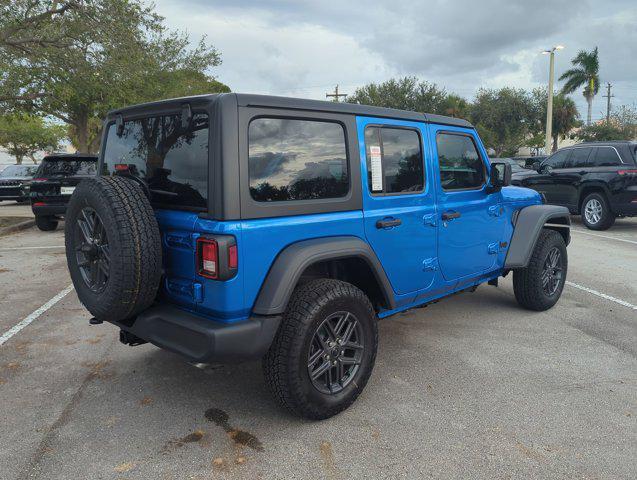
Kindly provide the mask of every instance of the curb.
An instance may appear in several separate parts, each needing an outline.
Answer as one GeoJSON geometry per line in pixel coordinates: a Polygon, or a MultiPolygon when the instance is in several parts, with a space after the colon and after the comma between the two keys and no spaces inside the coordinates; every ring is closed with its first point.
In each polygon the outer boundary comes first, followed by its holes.
{"type": "Polygon", "coordinates": [[[30,219],[32,220],[27,220],[8,227],[0,228],[0,236],[3,236],[27,229],[35,226],[35,219],[30,219]]]}

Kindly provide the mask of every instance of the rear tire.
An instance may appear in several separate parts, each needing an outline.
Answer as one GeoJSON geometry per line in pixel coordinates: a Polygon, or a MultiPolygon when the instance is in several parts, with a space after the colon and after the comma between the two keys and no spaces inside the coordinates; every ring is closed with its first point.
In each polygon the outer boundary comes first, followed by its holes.
{"type": "Polygon", "coordinates": [[[51,216],[37,216],[36,214],[35,219],[36,226],[42,231],[55,231],[58,225],[58,220],[51,216]]]}
{"type": "Polygon", "coordinates": [[[558,232],[548,229],[543,229],[540,233],[527,267],[514,270],[513,277],[514,292],[516,299],[521,306],[527,309],[537,311],[545,311],[554,306],[560,298],[566,279],[568,263],[566,245],[562,236],[558,232]]]}
{"type": "Polygon", "coordinates": [[[270,349],[263,360],[263,369],[271,389],[280,404],[296,415],[315,420],[325,419],[335,415],[349,407],[361,393],[371,374],[375,362],[378,340],[378,332],[375,314],[370,302],[363,292],[351,284],[331,279],[319,279],[307,283],[297,288],[290,301],[278,332],[270,349]]]}
{"type": "Polygon", "coordinates": [[[162,254],[159,227],[150,203],[140,186],[130,180],[120,177],[101,176],[82,181],[76,188],[69,202],[65,222],[65,239],[67,262],[72,280],[80,300],[93,316],[101,320],[119,321],[131,318],[150,306],[156,297],[161,277],[162,254]]]}
{"type": "Polygon", "coordinates": [[[607,230],[614,224],[616,217],[611,210],[608,202],[604,194],[600,193],[591,193],[585,197],[581,207],[581,215],[583,224],[588,228],[592,230],[607,230]]]}

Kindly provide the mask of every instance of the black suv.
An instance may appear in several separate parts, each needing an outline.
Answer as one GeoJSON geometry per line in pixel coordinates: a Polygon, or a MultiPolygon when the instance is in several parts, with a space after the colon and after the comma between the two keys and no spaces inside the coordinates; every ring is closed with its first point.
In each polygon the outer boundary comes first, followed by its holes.
{"type": "Polygon", "coordinates": [[[30,196],[36,224],[40,230],[45,231],[56,230],[59,218],[65,214],[68,201],[77,185],[85,178],[95,176],[97,172],[97,156],[82,154],[54,154],[45,157],[42,161],[31,184],[30,196]]]}
{"type": "Polygon", "coordinates": [[[536,165],[537,173],[532,172],[513,175],[512,184],[532,188],[544,195],[547,203],[566,206],[572,214],[581,214],[584,225],[592,230],[605,230],[612,226],[616,217],[637,216],[637,143],[626,141],[614,141],[612,142],[587,142],[560,149],[545,160],[536,165]]]}
{"type": "Polygon", "coordinates": [[[19,203],[23,203],[29,201],[29,185],[38,167],[37,165],[10,165],[0,172],[0,201],[7,200],[14,200],[19,203]]]}

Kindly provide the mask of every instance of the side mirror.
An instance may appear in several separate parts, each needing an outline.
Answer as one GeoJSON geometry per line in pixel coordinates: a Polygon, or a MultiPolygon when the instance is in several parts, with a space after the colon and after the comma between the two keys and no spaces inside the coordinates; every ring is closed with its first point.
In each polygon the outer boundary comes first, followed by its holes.
{"type": "Polygon", "coordinates": [[[489,193],[493,193],[501,190],[502,187],[511,185],[512,169],[511,164],[504,162],[491,162],[491,168],[489,184],[489,193]]]}
{"type": "Polygon", "coordinates": [[[538,172],[540,171],[541,166],[541,162],[537,161],[534,161],[532,165],[532,169],[538,172]]]}

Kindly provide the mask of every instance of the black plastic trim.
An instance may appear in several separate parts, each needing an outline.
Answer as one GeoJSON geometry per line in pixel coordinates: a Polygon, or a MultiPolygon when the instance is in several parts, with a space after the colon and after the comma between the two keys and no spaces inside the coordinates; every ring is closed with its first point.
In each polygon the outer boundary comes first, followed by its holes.
{"type": "Polygon", "coordinates": [[[51,205],[47,205],[37,206],[32,205],[32,212],[37,216],[61,215],[65,214],[67,208],[67,204],[55,204],[51,205]]]}
{"type": "Polygon", "coordinates": [[[533,205],[521,209],[515,218],[515,224],[514,231],[506,257],[504,267],[505,269],[516,268],[523,268],[527,266],[541,230],[549,220],[561,219],[562,230],[567,230],[561,234],[566,233],[566,242],[568,245],[570,238],[570,220],[569,211],[566,207],[551,205],[533,205]]]}
{"type": "Polygon", "coordinates": [[[200,363],[221,362],[231,362],[260,359],[267,351],[278,329],[281,320],[281,316],[254,316],[244,321],[233,323],[216,322],[167,304],[158,304],[147,309],[131,321],[117,322],[110,322],[127,332],[159,347],[181,355],[191,361],[200,363]]]}
{"type": "Polygon", "coordinates": [[[282,314],[285,310],[289,300],[302,274],[308,266],[321,261],[345,258],[361,258],[366,261],[372,270],[389,310],[395,309],[396,305],[392,287],[380,262],[368,244],[356,237],[341,236],[320,238],[297,242],[285,248],[277,257],[264,281],[254,306],[253,314],[266,315],[282,314]]]}

